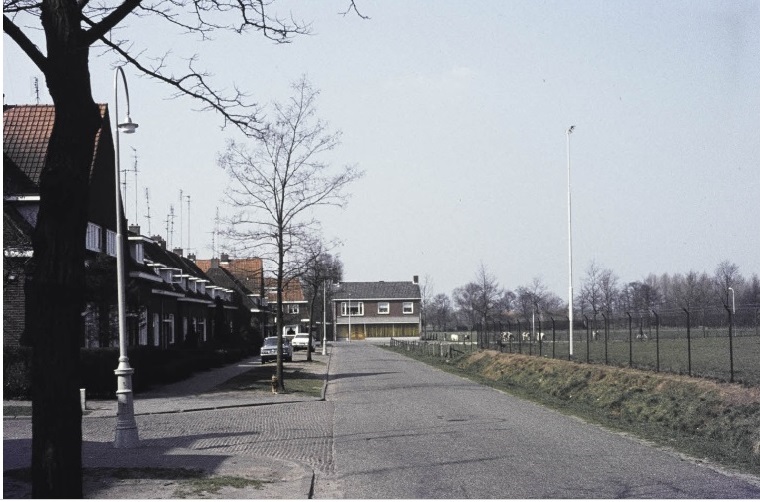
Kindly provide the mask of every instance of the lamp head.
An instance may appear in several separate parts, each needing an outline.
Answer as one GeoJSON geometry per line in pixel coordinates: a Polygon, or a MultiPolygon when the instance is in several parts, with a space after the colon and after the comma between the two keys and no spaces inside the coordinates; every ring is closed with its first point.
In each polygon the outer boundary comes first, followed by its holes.
{"type": "Polygon", "coordinates": [[[570,127],[567,132],[569,133],[567,134],[569,134],[573,133],[575,126],[574,125],[570,126],[570,127]]]}
{"type": "Polygon", "coordinates": [[[122,132],[126,134],[131,134],[135,132],[139,124],[133,122],[130,116],[128,114],[124,122],[117,125],[118,129],[122,132]]]}

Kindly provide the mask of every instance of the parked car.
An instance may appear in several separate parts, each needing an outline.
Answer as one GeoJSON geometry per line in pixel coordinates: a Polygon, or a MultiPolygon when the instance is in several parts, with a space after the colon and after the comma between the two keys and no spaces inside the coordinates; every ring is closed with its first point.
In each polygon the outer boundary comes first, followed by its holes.
{"type": "MultiPolygon", "coordinates": [[[[305,333],[295,335],[292,341],[293,349],[296,350],[306,350],[309,344],[309,335],[305,333]]],[[[312,352],[319,346],[320,346],[320,342],[316,338],[312,340],[312,352]]]]}
{"type": "MultiPolygon", "coordinates": [[[[261,362],[264,364],[269,361],[276,361],[277,357],[277,337],[269,337],[265,338],[261,348],[261,362]]],[[[293,348],[287,339],[283,337],[283,349],[282,356],[284,361],[291,362],[293,357],[293,348]]]]}

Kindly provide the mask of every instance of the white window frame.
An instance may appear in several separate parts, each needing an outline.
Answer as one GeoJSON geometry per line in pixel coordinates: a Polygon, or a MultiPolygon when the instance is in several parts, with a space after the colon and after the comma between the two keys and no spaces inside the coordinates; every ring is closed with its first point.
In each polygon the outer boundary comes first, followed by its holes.
{"type": "Polygon", "coordinates": [[[148,346],[148,321],[147,310],[141,310],[137,316],[138,326],[138,345],[144,346],[148,346]]]}
{"type": "Polygon", "coordinates": [[[206,323],[205,318],[201,317],[196,318],[197,326],[197,331],[201,340],[204,342],[208,341],[207,340],[206,323]]]}
{"type": "Polygon", "coordinates": [[[144,248],[142,242],[135,242],[132,248],[133,252],[133,257],[136,262],[140,264],[144,264],[144,248]]]}
{"type": "Polygon", "coordinates": [[[167,342],[169,344],[175,344],[174,314],[173,313],[165,314],[163,321],[165,324],[165,330],[167,342]]]}
{"type": "Polygon", "coordinates": [[[414,314],[414,302],[403,302],[402,307],[402,311],[404,315],[414,314]]]}
{"type": "Polygon", "coordinates": [[[153,313],[153,343],[156,347],[160,346],[160,315],[157,313],[153,313]]]}
{"type": "Polygon", "coordinates": [[[299,305],[297,304],[288,304],[287,314],[299,314],[299,305]]]}
{"type": "MultiPolygon", "coordinates": [[[[364,302],[357,302],[351,301],[351,311],[350,316],[353,317],[360,316],[364,316],[364,302]]],[[[341,302],[341,316],[348,317],[349,315],[347,310],[347,306],[349,302],[341,302]]]]}
{"type": "Polygon", "coordinates": [[[113,231],[106,229],[106,253],[110,256],[115,257],[116,255],[117,244],[116,233],[113,231]]]}
{"type": "Polygon", "coordinates": [[[86,249],[92,251],[97,252],[101,251],[102,232],[102,228],[94,223],[88,222],[86,237],[86,249]]]}
{"type": "Polygon", "coordinates": [[[388,302],[379,302],[378,305],[377,313],[380,315],[386,315],[390,314],[390,303],[388,302]]]}

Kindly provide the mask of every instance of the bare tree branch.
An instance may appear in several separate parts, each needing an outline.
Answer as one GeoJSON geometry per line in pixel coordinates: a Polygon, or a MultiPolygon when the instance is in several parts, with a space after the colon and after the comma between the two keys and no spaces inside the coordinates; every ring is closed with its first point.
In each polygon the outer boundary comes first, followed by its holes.
{"type": "Polygon", "coordinates": [[[47,59],[38,48],[7,15],[4,15],[3,24],[4,32],[9,35],[40,70],[44,73],[46,73],[47,67],[47,59]]]}
{"type": "Polygon", "coordinates": [[[361,14],[358,9],[356,5],[355,0],[350,0],[350,3],[346,11],[339,13],[345,16],[348,14],[352,11],[353,11],[357,14],[356,15],[363,19],[367,20],[371,18],[369,17],[361,14]]]}

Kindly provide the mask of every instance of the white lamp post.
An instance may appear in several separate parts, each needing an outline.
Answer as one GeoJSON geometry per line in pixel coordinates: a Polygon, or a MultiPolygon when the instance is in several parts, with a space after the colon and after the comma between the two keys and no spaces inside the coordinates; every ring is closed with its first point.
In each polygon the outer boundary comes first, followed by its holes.
{"type": "Polygon", "coordinates": [[[322,352],[322,356],[326,355],[326,336],[327,332],[326,327],[326,286],[327,282],[326,279],[323,283],[323,331],[322,352]]]}
{"type": "Polygon", "coordinates": [[[572,271],[572,241],[571,208],[571,186],[570,153],[570,138],[575,126],[571,126],[566,132],[567,144],[567,161],[568,183],[568,244],[569,266],[569,305],[568,309],[569,327],[569,354],[572,359],[573,353],[573,294],[572,271]]]}
{"type": "Polygon", "coordinates": [[[114,112],[117,125],[114,132],[115,140],[116,244],[118,314],[119,344],[119,363],[115,373],[117,377],[117,419],[114,446],[118,448],[133,448],[139,445],[138,430],[134,415],[132,384],[132,375],[135,371],[130,367],[127,352],[125,289],[123,242],[122,204],[120,189],[120,164],[119,131],[129,134],[134,133],[138,125],[132,121],[129,112],[129,96],[127,82],[122,67],[116,67],[114,81],[114,112]],[[127,104],[127,112],[125,122],[119,124],[118,99],[118,77],[121,73],[127,104]]]}
{"type": "Polygon", "coordinates": [[[351,340],[351,296],[349,291],[348,298],[348,342],[352,341],[351,340]]]}

